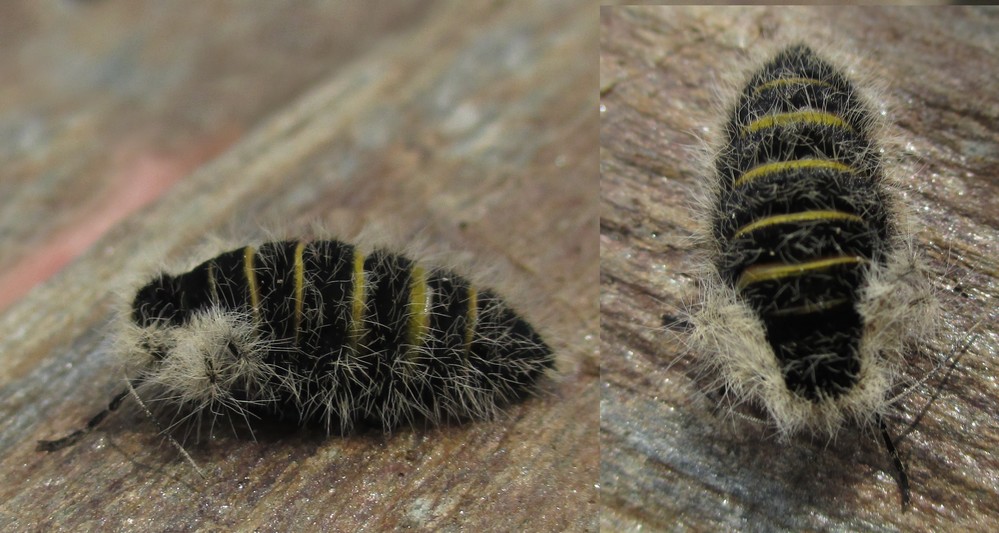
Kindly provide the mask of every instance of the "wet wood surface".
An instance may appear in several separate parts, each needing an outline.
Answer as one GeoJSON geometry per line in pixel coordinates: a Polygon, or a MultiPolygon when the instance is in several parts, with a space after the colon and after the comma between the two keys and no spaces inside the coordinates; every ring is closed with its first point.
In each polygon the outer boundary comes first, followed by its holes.
{"type": "Polygon", "coordinates": [[[4,113],[24,115],[25,123],[8,118],[6,157],[12,170],[3,177],[3,267],[9,271],[39,248],[88,223],[108,231],[61,271],[12,303],[0,317],[0,403],[2,407],[0,529],[21,531],[144,530],[376,531],[402,529],[427,530],[585,531],[596,529],[598,448],[597,6],[568,2],[385,3],[374,13],[342,5],[337,12],[286,5],[288,12],[241,12],[235,6],[207,8],[177,5],[141,12],[124,1],[7,4],[1,34],[21,58],[0,66],[33,74],[32,60],[73,57],[25,80],[62,91],[51,98],[36,86],[3,91],[4,113]],[[123,382],[108,335],[124,287],[158,266],[188,257],[211,234],[258,239],[267,228],[284,234],[309,233],[316,221],[338,236],[401,242],[449,262],[474,262],[493,272],[499,289],[543,333],[559,354],[559,373],[543,383],[538,395],[510,408],[497,420],[432,428],[405,428],[388,436],[375,429],[342,438],[276,428],[257,430],[256,441],[223,429],[187,449],[209,478],[203,482],[137,408],[122,409],[76,446],[49,455],[34,451],[35,441],[72,431],[103,406],[123,382]],[[134,202],[133,210],[97,225],[91,220],[121,202],[134,202]],[[161,195],[130,188],[139,179],[165,180],[161,195]],[[30,107],[32,90],[44,106],[30,107]]]}
{"type": "MultiPolygon", "coordinates": [[[[602,371],[601,444],[601,528],[607,530],[769,531],[774,530],[989,531],[999,518],[997,388],[999,256],[999,56],[999,9],[951,7],[909,9],[834,7],[604,8],[601,12],[601,337],[602,371]],[[847,427],[831,442],[801,436],[781,445],[767,428],[739,419],[725,419],[716,399],[701,392],[694,362],[701,354],[684,352],[683,332],[666,329],[696,297],[691,202],[701,176],[696,149],[722,112],[713,88],[747,67],[759,50],[798,38],[834,50],[885,85],[881,98],[891,111],[893,145],[902,151],[897,176],[920,222],[917,240],[935,270],[934,285],[943,300],[942,335],[911,357],[905,378],[917,381],[969,339],[972,344],[920,424],[899,446],[911,478],[913,503],[902,513],[892,468],[874,434],[847,427]]],[[[898,435],[941,384],[937,374],[900,401],[901,414],[888,424],[898,435]]]]}

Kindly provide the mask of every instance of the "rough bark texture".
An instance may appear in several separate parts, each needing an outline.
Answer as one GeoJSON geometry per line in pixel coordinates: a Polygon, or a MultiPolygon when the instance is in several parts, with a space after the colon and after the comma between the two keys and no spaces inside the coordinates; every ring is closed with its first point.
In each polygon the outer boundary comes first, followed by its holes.
{"type": "Polygon", "coordinates": [[[597,360],[598,307],[597,180],[597,6],[567,1],[544,3],[386,3],[375,14],[352,8],[306,10],[295,3],[278,12],[172,3],[141,12],[128,2],[5,3],[0,40],[21,59],[0,64],[27,77],[5,74],[4,79],[57,87],[58,97],[19,84],[0,94],[6,113],[31,115],[35,128],[8,117],[5,143],[16,180],[2,179],[4,265],[19,262],[66,227],[85,224],[119,197],[130,178],[156,172],[146,166],[115,163],[114,154],[136,146],[173,174],[185,175],[155,203],[118,222],[79,258],[0,315],[0,402],[6,423],[1,436],[0,530],[19,531],[151,530],[372,531],[408,528],[419,530],[594,531],[597,517],[598,417],[597,360]],[[307,233],[315,220],[344,238],[372,226],[396,232],[396,241],[424,240],[432,253],[454,252],[498,273],[499,291],[544,332],[560,356],[559,375],[543,383],[539,395],[511,408],[498,420],[433,428],[404,428],[390,436],[373,429],[340,439],[280,428],[258,428],[255,441],[223,429],[187,449],[210,479],[202,481],[136,408],[123,409],[74,447],[48,455],[34,451],[35,441],[76,429],[123,385],[113,346],[106,339],[121,288],[152,272],[149,265],[187,257],[210,232],[259,238],[259,224],[288,233],[307,233]],[[46,48],[74,55],[76,60],[34,72],[33,54],[46,48]],[[44,105],[31,106],[32,89],[44,105]],[[158,154],[150,139],[167,145],[158,154]]]}
{"type": "MultiPolygon", "coordinates": [[[[605,8],[601,12],[601,318],[602,388],[601,427],[601,526],[609,530],[689,529],[699,531],[738,530],[992,530],[999,515],[999,492],[997,352],[999,348],[996,303],[999,299],[999,180],[999,38],[999,9],[966,7],[908,8],[799,7],[605,8]],[[912,481],[912,507],[902,513],[892,467],[874,433],[846,427],[833,442],[800,436],[782,445],[764,427],[738,418],[726,420],[717,400],[700,391],[710,376],[697,376],[696,360],[705,354],[684,352],[683,331],[666,329],[696,297],[691,202],[702,174],[695,148],[723,114],[712,88],[751,65],[759,50],[796,37],[818,46],[830,45],[886,86],[883,95],[903,157],[897,174],[921,224],[916,238],[938,276],[934,281],[944,305],[941,336],[912,356],[905,377],[916,381],[978,332],[948,383],[916,429],[899,444],[912,481]]],[[[900,401],[902,415],[888,424],[895,434],[901,433],[941,382],[937,374],[900,401]]]]}

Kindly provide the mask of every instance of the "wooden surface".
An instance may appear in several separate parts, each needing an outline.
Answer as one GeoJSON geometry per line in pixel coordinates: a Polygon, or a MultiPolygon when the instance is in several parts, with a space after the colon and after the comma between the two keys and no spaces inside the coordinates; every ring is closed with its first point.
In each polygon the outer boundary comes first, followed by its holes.
{"type": "Polygon", "coordinates": [[[371,10],[347,1],[342,5],[271,2],[243,11],[221,2],[130,2],[122,1],[0,2],[0,79],[5,80],[0,93],[0,232],[0,311],[76,258],[121,219],[151,201],[202,164],[224,151],[262,120],[379,41],[421,22],[431,4],[422,0],[371,4],[371,10]]]}
{"type": "Polygon", "coordinates": [[[5,423],[0,439],[0,531],[384,530],[587,531],[597,527],[598,399],[597,6],[571,2],[385,3],[370,13],[341,5],[244,13],[231,4],[137,8],[126,2],[5,3],[1,37],[17,57],[0,64],[14,88],[2,90],[4,127],[7,167],[2,179],[2,263],[9,271],[40,247],[132,197],[122,191],[141,178],[163,178],[162,197],[128,217],[102,223],[110,230],[63,270],[11,305],[0,317],[0,397],[5,423]],[[429,429],[404,429],[388,437],[375,430],[340,439],[279,430],[258,432],[256,442],[223,432],[188,449],[210,479],[202,481],[136,409],[117,413],[76,446],[50,455],[34,451],[34,442],[77,428],[122,385],[107,333],[119,289],[149,264],[185,257],[213,232],[259,237],[258,223],[304,233],[315,220],[346,236],[364,228],[388,228],[401,240],[425,240],[432,254],[452,252],[496,270],[512,303],[544,332],[559,354],[561,372],[542,386],[541,394],[509,409],[499,420],[429,429]],[[58,63],[36,69],[40,57],[58,63]]]}
{"type": "MultiPolygon", "coordinates": [[[[999,103],[999,11],[995,8],[638,8],[601,9],[601,345],[602,367],[601,442],[601,528],[607,530],[769,531],[782,529],[833,530],[994,531],[999,517],[999,412],[997,303],[999,299],[999,103]],[[978,335],[921,424],[899,445],[911,475],[913,503],[903,514],[891,466],[875,436],[847,427],[833,443],[802,436],[782,445],[769,437],[768,430],[742,420],[724,420],[716,400],[701,392],[694,378],[697,353],[683,354],[682,333],[663,328],[697,298],[690,236],[695,228],[689,205],[701,174],[692,151],[709,127],[718,123],[715,82],[757,50],[796,35],[822,46],[830,41],[889,88],[885,94],[904,153],[898,175],[922,225],[917,239],[938,274],[934,282],[944,303],[942,336],[913,357],[906,375],[916,380],[959,347],[976,324],[978,335]]],[[[889,425],[900,433],[940,382],[935,377],[900,402],[905,413],[889,425]]]]}

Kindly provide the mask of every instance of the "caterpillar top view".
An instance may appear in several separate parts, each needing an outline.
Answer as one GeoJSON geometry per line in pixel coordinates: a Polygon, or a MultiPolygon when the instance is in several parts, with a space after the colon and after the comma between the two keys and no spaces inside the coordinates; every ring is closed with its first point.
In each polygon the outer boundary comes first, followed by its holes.
{"type": "MultiPolygon", "coordinates": [[[[544,372],[554,366],[554,355],[535,330],[489,289],[480,289],[449,269],[426,267],[404,256],[378,249],[365,256],[355,245],[335,240],[272,242],[225,252],[180,275],[161,274],[137,291],[130,310],[130,324],[122,335],[123,352],[140,369],[131,382],[138,395],[160,410],[175,410],[175,418],[211,416],[290,418],[303,424],[317,425],[332,433],[349,431],[357,421],[371,421],[387,429],[423,418],[431,423],[491,416],[504,404],[524,396],[544,372]]],[[[51,451],[72,444],[115,409],[127,393],[123,392],[82,430],[56,441],[41,441],[39,449],[51,451]]]]}
{"type": "Polygon", "coordinates": [[[905,486],[905,475],[881,419],[891,406],[887,395],[899,375],[903,349],[931,328],[933,303],[923,269],[915,253],[906,218],[894,194],[876,138],[880,130],[868,102],[839,70],[800,43],[784,49],[750,76],[720,134],[704,207],[702,236],[708,252],[701,310],[694,317],[694,344],[711,353],[710,365],[716,368],[733,396],[764,406],[783,437],[802,429],[831,437],[845,421],[880,427],[905,486]]]}

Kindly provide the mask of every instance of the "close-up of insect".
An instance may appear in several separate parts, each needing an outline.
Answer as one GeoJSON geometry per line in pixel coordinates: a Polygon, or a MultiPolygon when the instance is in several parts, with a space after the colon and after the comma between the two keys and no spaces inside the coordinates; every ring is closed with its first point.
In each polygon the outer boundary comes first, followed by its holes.
{"type": "Polygon", "coordinates": [[[138,290],[126,314],[117,345],[130,367],[139,369],[128,387],[82,429],[60,440],[40,442],[38,449],[51,452],[72,444],[114,411],[132,388],[156,412],[169,412],[171,427],[179,420],[214,418],[224,414],[247,421],[259,418],[290,418],[293,422],[318,426],[328,433],[347,434],[358,421],[371,421],[386,431],[422,420],[435,423],[494,417],[502,406],[526,394],[530,386],[555,363],[553,353],[530,326],[489,289],[480,289],[451,270],[423,266],[406,257],[378,249],[367,255],[354,245],[335,240],[274,242],[228,251],[179,275],[161,274],[138,290]]]}
{"type": "Polygon", "coordinates": [[[789,530],[969,527],[996,513],[996,490],[985,480],[999,469],[988,453],[997,392],[990,383],[996,347],[993,262],[989,257],[997,245],[989,181],[983,178],[997,142],[990,137],[969,156],[947,141],[948,136],[977,138],[973,124],[938,110],[964,109],[954,87],[970,75],[983,87],[999,87],[994,76],[966,70],[980,54],[975,44],[955,44],[959,60],[915,43],[906,36],[948,34],[941,21],[973,41],[998,13],[989,9],[891,9],[783,7],[621,7],[601,11],[601,239],[602,393],[601,425],[603,524],[611,529],[789,530]]]}
{"type": "Polygon", "coordinates": [[[511,2],[269,3],[251,8],[184,0],[169,3],[120,1],[40,3],[14,0],[0,8],[6,86],[0,99],[0,162],[0,405],[6,424],[0,435],[0,531],[596,531],[599,451],[599,274],[596,61],[596,32],[596,4],[511,2]]]}
{"type": "Polygon", "coordinates": [[[934,302],[921,260],[915,256],[905,215],[886,178],[881,148],[873,140],[878,127],[867,100],[839,71],[805,44],[794,44],[782,50],[751,76],[726,122],[706,191],[701,240],[707,250],[702,308],[692,316],[694,345],[710,354],[705,364],[718,370],[735,405],[747,401],[763,405],[782,436],[806,429],[820,435],[834,437],[845,421],[878,427],[897,467],[903,502],[909,501],[907,476],[882,419],[906,350],[918,345],[937,321],[934,302]]]}
{"type": "Polygon", "coordinates": [[[552,531],[593,532],[992,531],[999,522],[999,51],[999,5],[613,5],[563,0],[258,3],[7,0],[0,11],[0,246],[0,469],[0,531],[552,531]]]}

